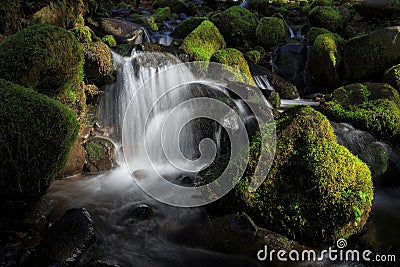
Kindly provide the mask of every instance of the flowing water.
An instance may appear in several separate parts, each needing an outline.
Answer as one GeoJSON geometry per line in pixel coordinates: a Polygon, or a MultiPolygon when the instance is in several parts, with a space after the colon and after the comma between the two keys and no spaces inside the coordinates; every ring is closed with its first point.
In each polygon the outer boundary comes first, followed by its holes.
{"type": "MultiPolygon", "coordinates": [[[[173,118],[174,124],[163,125],[168,112],[177,107],[178,103],[192,98],[195,94],[184,85],[194,78],[191,70],[181,65],[178,73],[167,73],[155,79],[149,79],[158,73],[165,71],[170,65],[180,65],[172,56],[165,54],[138,55],[134,53],[131,57],[123,57],[113,54],[117,70],[117,81],[107,89],[100,105],[101,126],[108,128],[109,137],[115,141],[119,155],[119,167],[107,173],[90,176],[80,176],[54,182],[48,192],[54,203],[50,218],[54,220],[62,215],[68,208],[85,207],[92,216],[96,230],[96,242],[83,257],[80,264],[85,267],[89,262],[99,260],[122,266],[259,266],[255,255],[244,256],[240,251],[246,251],[251,245],[244,243],[235,243],[236,252],[222,250],[221,245],[225,240],[214,227],[209,215],[203,207],[183,208],[164,204],[148,196],[131,177],[132,171],[147,169],[149,163],[142,159],[148,156],[153,159],[157,170],[172,177],[191,176],[190,172],[181,171],[187,167],[193,166],[193,160],[200,159],[202,155],[198,145],[204,136],[198,132],[198,125],[187,123],[188,118],[192,117],[191,106],[185,106],[173,118]],[[166,132],[171,146],[181,147],[181,154],[190,161],[188,166],[168,165],[169,160],[162,156],[162,145],[159,131],[145,131],[161,128],[166,132]],[[173,138],[176,134],[176,129],[179,124],[186,125],[182,130],[183,139],[173,138]],[[138,141],[143,139],[152,141],[150,146],[138,141]],[[162,88],[176,88],[177,90],[167,91],[162,88]]],[[[376,191],[373,210],[371,214],[372,222],[363,238],[369,242],[375,242],[378,248],[388,249],[392,251],[399,248],[398,233],[400,202],[398,189],[381,189],[376,191]]],[[[224,132],[221,126],[214,127],[210,124],[209,138],[215,142],[215,155],[220,155],[224,132]]],[[[236,131],[239,125],[236,115],[224,116],[222,125],[226,128],[236,131]]],[[[242,101],[236,100],[242,120],[250,120],[251,116],[242,101]]],[[[288,102],[283,101],[283,105],[300,104],[314,104],[298,100],[288,102]]],[[[144,171],[145,179],[149,178],[144,171]]]]}

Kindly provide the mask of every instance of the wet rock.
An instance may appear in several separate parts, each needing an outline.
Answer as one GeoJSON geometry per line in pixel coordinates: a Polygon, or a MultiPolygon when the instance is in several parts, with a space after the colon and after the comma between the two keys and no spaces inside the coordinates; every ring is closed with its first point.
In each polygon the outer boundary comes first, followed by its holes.
{"type": "Polygon", "coordinates": [[[74,266],[77,262],[82,254],[95,242],[95,232],[92,220],[89,213],[84,208],[77,208],[68,210],[67,210],[65,214],[51,226],[49,230],[45,235],[45,239],[35,250],[31,256],[27,260],[27,266],[74,266]]]}
{"type": "Polygon", "coordinates": [[[126,219],[129,219],[130,222],[137,221],[142,221],[147,219],[151,217],[153,213],[153,211],[151,207],[145,204],[142,204],[135,206],[128,210],[127,214],[126,215],[126,219]]]}
{"type": "Polygon", "coordinates": [[[293,83],[298,89],[304,88],[304,71],[307,60],[307,47],[300,43],[290,43],[276,49],[273,54],[273,62],[275,65],[275,71],[277,74],[293,83]]]}
{"type": "Polygon", "coordinates": [[[28,218],[23,221],[24,224],[30,227],[34,227],[32,228],[39,232],[43,232],[47,230],[48,224],[46,217],[42,215],[38,215],[38,216],[28,218]]]}
{"type": "Polygon", "coordinates": [[[133,23],[125,20],[121,20],[113,18],[99,18],[96,20],[87,20],[88,25],[95,33],[101,37],[108,35],[113,35],[119,44],[125,43],[132,44],[138,44],[142,42],[144,37],[144,33],[142,27],[138,24],[133,23]]]}
{"type": "Polygon", "coordinates": [[[88,265],[88,267],[120,267],[119,265],[115,264],[112,263],[104,260],[95,260],[97,261],[90,262],[88,265]]]}
{"type": "Polygon", "coordinates": [[[80,140],[77,140],[71,149],[65,166],[61,173],[60,173],[59,177],[65,177],[80,174],[82,171],[85,163],[86,151],[82,146],[80,143],[80,140]]]}
{"type": "Polygon", "coordinates": [[[254,257],[260,249],[263,249],[265,245],[270,249],[274,249],[277,251],[281,249],[288,251],[295,249],[300,252],[305,249],[305,247],[292,240],[289,239],[284,236],[269,230],[263,228],[259,228],[246,213],[234,213],[216,219],[211,222],[212,228],[221,243],[219,248],[223,251],[228,251],[231,253],[236,252],[254,257]]]}
{"type": "Polygon", "coordinates": [[[85,143],[85,147],[87,154],[86,158],[86,162],[84,168],[85,171],[94,172],[98,172],[107,171],[115,167],[115,147],[113,143],[107,139],[99,137],[95,137],[90,139],[85,143]]]}

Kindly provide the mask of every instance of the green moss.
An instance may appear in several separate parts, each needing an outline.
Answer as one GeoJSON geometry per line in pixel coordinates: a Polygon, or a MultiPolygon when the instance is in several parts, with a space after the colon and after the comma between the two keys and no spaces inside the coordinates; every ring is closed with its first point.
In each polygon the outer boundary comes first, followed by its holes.
{"type": "Polygon", "coordinates": [[[82,43],[88,42],[92,42],[92,32],[90,28],[86,26],[81,26],[73,29],[72,32],[77,40],[82,43]]]}
{"type": "Polygon", "coordinates": [[[398,92],[390,86],[385,84],[379,84],[368,83],[364,84],[355,84],[339,88],[328,96],[327,102],[320,106],[319,110],[325,114],[329,118],[334,121],[341,122],[346,122],[351,124],[355,127],[369,132],[378,138],[384,139],[397,145],[400,144],[400,98],[398,92]]]}
{"type": "Polygon", "coordinates": [[[180,25],[172,32],[173,36],[177,38],[184,38],[191,32],[199,26],[203,21],[207,20],[207,18],[205,17],[192,17],[182,21],[180,25]]]}
{"type": "Polygon", "coordinates": [[[238,6],[234,6],[221,13],[216,13],[215,15],[211,16],[210,20],[217,26],[221,33],[224,37],[228,44],[235,45],[242,45],[249,41],[256,40],[255,31],[257,27],[258,23],[258,19],[255,15],[245,8],[238,6]]]}
{"type": "Polygon", "coordinates": [[[395,66],[394,66],[389,69],[385,71],[384,76],[384,81],[390,84],[399,90],[400,90],[400,64],[395,66]]]}
{"type": "Polygon", "coordinates": [[[277,145],[273,165],[267,177],[259,188],[254,192],[249,192],[248,187],[253,175],[260,149],[268,151],[269,147],[261,147],[261,138],[268,138],[261,134],[251,144],[250,161],[244,177],[240,181],[235,189],[235,193],[239,198],[253,217],[260,223],[269,226],[293,239],[318,245],[328,243],[332,243],[339,238],[346,238],[353,234],[360,232],[366,221],[371,208],[373,193],[371,174],[367,166],[344,147],[337,143],[333,130],[328,120],[320,113],[307,106],[295,106],[276,117],[277,133],[277,145]]]}
{"type": "Polygon", "coordinates": [[[156,0],[154,1],[152,6],[154,9],[166,7],[169,7],[171,12],[174,13],[179,13],[183,12],[185,8],[184,5],[183,1],[179,0],[156,0]]]}
{"type": "Polygon", "coordinates": [[[339,78],[338,67],[342,59],[340,51],[338,47],[339,43],[343,42],[343,39],[338,36],[338,35],[330,33],[325,33],[317,36],[314,42],[310,58],[309,68],[311,76],[315,85],[323,86],[330,88],[336,88],[339,83],[339,78]],[[325,66],[322,69],[321,66],[325,66]]]}
{"type": "Polygon", "coordinates": [[[203,22],[184,39],[181,49],[187,53],[190,56],[191,60],[202,61],[209,61],[212,55],[217,51],[226,47],[226,45],[223,37],[219,31],[212,22],[207,20],[203,22]]]}
{"type": "Polygon", "coordinates": [[[159,27],[154,16],[149,16],[151,17],[148,17],[145,21],[147,25],[148,25],[151,30],[156,32],[159,31],[159,27]]]}
{"type": "Polygon", "coordinates": [[[98,42],[87,43],[82,45],[84,53],[85,61],[84,67],[85,75],[85,79],[88,84],[94,84],[98,86],[101,86],[105,84],[110,83],[114,80],[114,74],[115,70],[113,66],[112,58],[112,54],[110,48],[103,42],[100,41],[98,42]]]}
{"type": "Polygon", "coordinates": [[[63,93],[72,87],[79,85],[83,77],[83,54],[79,44],[71,32],[65,30],[54,26],[46,25],[33,25],[7,38],[4,42],[0,43],[0,77],[14,82],[23,86],[32,88],[41,93],[52,97],[63,93]]]}
{"type": "Polygon", "coordinates": [[[167,18],[171,16],[171,11],[170,7],[167,7],[163,8],[158,8],[154,14],[153,16],[155,16],[157,22],[162,22],[167,20],[167,18]]]}
{"type": "Polygon", "coordinates": [[[117,46],[117,43],[113,35],[105,35],[102,39],[102,41],[110,47],[114,47],[117,46]]]}
{"type": "Polygon", "coordinates": [[[44,194],[50,183],[64,166],[70,149],[77,137],[79,125],[73,112],[59,102],[31,90],[0,79],[0,120],[2,124],[0,131],[0,166],[0,185],[1,197],[8,198],[35,197],[44,194]]]}
{"type": "Polygon", "coordinates": [[[332,7],[326,6],[323,6],[319,7],[314,7],[310,12],[310,21],[313,26],[319,27],[327,29],[332,32],[336,32],[342,28],[344,23],[342,18],[340,14],[337,9],[332,7]]]}
{"type": "Polygon", "coordinates": [[[329,33],[331,32],[323,28],[313,27],[311,27],[308,32],[306,36],[308,43],[308,44],[313,45],[315,40],[317,36],[321,34],[329,33]]]}
{"type": "Polygon", "coordinates": [[[256,50],[250,50],[245,53],[245,58],[249,61],[254,63],[257,64],[259,63],[261,59],[261,55],[260,51],[256,50]]]}
{"type": "Polygon", "coordinates": [[[238,82],[245,82],[243,79],[243,75],[248,78],[248,80],[250,84],[255,86],[255,83],[250,72],[249,67],[246,60],[245,59],[243,54],[238,50],[234,48],[225,48],[227,49],[222,49],[213,54],[211,58],[211,61],[217,62],[230,67],[239,71],[239,73],[235,73],[238,82]]]}
{"type": "Polygon", "coordinates": [[[264,47],[268,48],[277,45],[278,42],[285,38],[286,34],[286,25],[284,20],[279,18],[273,17],[265,17],[260,20],[260,21],[256,29],[256,34],[258,42],[264,47]]]}
{"type": "Polygon", "coordinates": [[[104,155],[104,151],[103,147],[95,142],[91,141],[90,141],[86,143],[85,148],[87,152],[89,158],[95,159],[96,160],[103,159],[104,155]]]}

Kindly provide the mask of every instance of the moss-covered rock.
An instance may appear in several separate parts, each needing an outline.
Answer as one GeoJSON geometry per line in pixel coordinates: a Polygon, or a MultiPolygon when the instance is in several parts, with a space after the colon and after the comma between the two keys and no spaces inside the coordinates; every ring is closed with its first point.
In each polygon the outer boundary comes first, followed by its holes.
{"type": "Polygon", "coordinates": [[[329,31],[336,32],[342,28],[344,23],[343,19],[337,9],[333,7],[325,6],[317,6],[319,7],[314,7],[310,12],[310,16],[309,18],[312,25],[318,27],[328,29],[329,31]]]}
{"type": "Polygon", "coordinates": [[[327,97],[327,102],[320,106],[320,111],[326,115],[330,120],[338,122],[346,122],[351,124],[355,127],[369,132],[378,138],[384,139],[396,144],[400,144],[400,98],[398,93],[392,86],[385,84],[364,83],[366,84],[354,84],[339,88],[327,97]]]}
{"type": "Polygon", "coordinates": [[[321,34],[330,33],[327,29],[315,27],[311,27],[307,33],[306,38],[309,45],[313,45],[315,40],[317,36],[321,34]]]}
{"type": "Polygon", "coordinates": [[[344,147],[337,143],[333,130],[328,120],[322,114],[307,106],[295,106],[276,117],[277,133],[277,143],[275,156],[272,167],[267,177],[259,188],[254,192],[250,192],[248,188],[256,165],[260,149],[268,151],[268,147],[260,147],[262,138],[269,138],[261,133],[250,146],[250,161],[244,177],[239,182],[235,189],[236,194],[252,216],[259,222],[269,226],[293,239],[316,244],[332,243],[339,238],[347,238],[351,235],[360,232],[364,225],[370,212],[373,193],[371,174],[366,164],[353,155],[344,147]]]}
{"type": "Polygon", "coordinates": [[[325,33],[317,36],[314,42],[310,58],[309,65],[309,72],[314,85],[326,87],[332,89],[336,88],[339,84],[339,66],[342,60],[340,51],[339,47],[339,43],[343,42],[343,39],[334,34],[330,33],[325,33]]]}
{"type": "Polygon", "coordinates": [[[7,38],[4,42],[0,43],[0,77],[4,79],[9,80],[26,87],[32,88],[41,93],[53,97],[63,93],[75,86],[78,86],[83,77],[83,54],[79,44],[71,32],[55,26],[45,25],[33,25],[7,38]]]}
{"type": "Polygon", "coordinates": [[[244,82],[242,79],[243,73],[247,78],[251,85],[255,85],[255,83],[250,72],[249,67],[246,60],[245,59],[243,54],[238,50],[234,48],[225,48],[227,49],[222,49],[213,54],[211,58],[211,61],[217,62],[230,67],[239,71],[236,76],[238,82],[244,82]]]}
{"type": "Polygon", "coordinates": [[[0,27],[0,33],[13,34],[31,24],[50,24],[65,28],[72,28],[79,17],[86,11],[85,0],[68,0],[46,1],[16,0],[2,0],[0,6],[0,16],[1,20],[0,27]]]}
{"type": "Polygon", "coordinates": [[[200,24],[204,21],[208,19],[205,17],[193,17],[183,20],[179,26],[173,31],[172,35],[177,38],[183,39],[184,38],[200,25],[200,24]]]}
{"type": "Polygon", "coordinates": [[[114,74],[115,70],[113,66],[112,60],[112,56],[110,48],[104,43],[100,41],[84,44],[83,43],[83,48],[85,59],[84,69],[85,73],[85,80],[90,84],[94,84],[98,86],[101,86],[105,84],[110,83],[114,80],[114,74]]]}
{"type": "Polygon", "coordinates": [[[280,18],[272,17],[263,17],[260,21],[256,29],[256,36],[258,41],[263,47],[267,48],[275,46],[280,41],[286,37],[287,33],[287,26],[284,20],[280,18]]]}
{"type": "Polygon", "coordinates": [[[332,6],[333,4],[333,0],[313,0],[310,6],[312,7],[321,6],[332,6]]]}
{"type": "Polygon", "coordinates": [[[255,15],[245,8],[238,6],[234,6],[222,12],[214,14],[210,19],[218,28],[224,37],[228,44],[233,45],[243,45],[247,43],[245,42],[251,41],[256,39],[255,34],[258,23],[258,19],[255,15]]]}
{"type": "Polygon", "coordinates": [[[260,62],[261,58],[261,52],[257,50],[251,50],[249,51],[248,51],[244,54],[246,59],[251,62],[255,64],[258,64],[260,62]]]}
{"type": "Polygon", "coordinates": [[[346,69],[347,80],[355,82],[371,81],[380,80],[385,70],[399,63],[400,61],[400,26],[377,30],[368,35],[364,35],[353,38],[344,46],[344,61],[346,69]]]}
{"type": "Polygon", "coordinates": [[[2,126],[0,130],[0,174],[0,197],[5,198],[16,198],[35,197],[44,194],[51,181],[64,166],[70,149],[77,136],[79,125],[73,112],[60,102],[38,93],[34,91],[0,79],[0,120],[2,126]]]}
{"type": "Polygon", "coordinates": [[[210,21],[207,20],[203,22],[185,38],[181,47],[182,50],[189,55],[191,60],[202,61],[209,61],[212,55],[217,51],[226,47],[226,44],[223,37],[216,26],[210,21]]]}
{"type": "Polygon", "coordinates": [[[87,153],[86,156],[86,162],[84,168],[85,171],[94,172],[99,172],[111,170],[115,165],[115,147],[113,143],[109,140],[98,137],[94,137],[87,141],[84,146],[87,153]]]}
{"type": "Polygon", "coordinates": [[[399,92],[400,88],[400,64],[395,66],[394,66],[389,69],[385,71],[384,76],[384,81],[389,84],[396,88],[399,92]]]}
{"type": "Polygon", "coordinates": [[[152,7],[155,9],[160,8],[169,7],[171,12],[174,13],[179,13],[184,12],[185,8],[184,4],[182,0],[155,0],[153,3],[152,7]]]}

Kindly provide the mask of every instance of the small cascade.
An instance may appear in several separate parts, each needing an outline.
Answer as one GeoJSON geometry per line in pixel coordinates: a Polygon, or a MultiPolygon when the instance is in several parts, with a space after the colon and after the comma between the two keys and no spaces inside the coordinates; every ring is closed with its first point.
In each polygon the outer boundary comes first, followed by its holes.
{"type": "Polygon", "coordinates": [[[239,6],[246,8],[248,7],[249,1],[250,0],[246,0],[242,2],[242,4],[241,2],[239,6]]]}
{"type": "Polygon", "coordinates": [[[295,38],[296,36],[291,26],[288,25],[288,27],[290,34],[290,38],[295,38]]]}
{"type": "Polygon", "coordinates": [[[259,88],[261,89],[274,91],[274,89],[272,85],[271,85],[267,75],[257,75],[253,76],[254,80],[259,88]]]}

